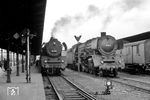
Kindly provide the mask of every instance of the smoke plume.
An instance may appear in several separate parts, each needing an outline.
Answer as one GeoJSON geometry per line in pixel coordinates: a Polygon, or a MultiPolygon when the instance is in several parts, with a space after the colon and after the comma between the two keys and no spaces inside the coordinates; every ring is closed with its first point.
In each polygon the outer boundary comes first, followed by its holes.
{"type": "Polygon", "coordinates": [[[93,4],[88,5],[88,6],[85,12],[84,13],[80,13],[76,14],[73,16],[69,16],[69,15],[61,17],[61,18],[54,23],[54,27],[53,27],[51,32],[51,36],[55,37],[57,35],[55,34],[60,34],[60,32],[66,32],[65,35],[67,35],[67,31],[77,28],[81,26],[85,23],[94,18],[94,17],[98,17],[98,23],[101,23],[97,25],[101,25],[100,29],[98,30],[105,31],[105,30],[107,31],[109,26],[115,21],[124,17],[124,15],[131,11],[133,10],[131,9],[137,8],[143,4],[142,0],[117,0],[109,4],[109,6],[105,7],[97,5],[97,6],[93,4]]]}
{"type": "Polygon", "coordinates": [[[69,28],[74,28],[78,27],[84,23],[85,22],[100,14],[100,10],[98,9],[99,8],[93,5],[89,5],[87,9],[87,11],[84,15],[82,14],[78,14],[74,16],[68,16],[62,17],[58,20],[56,21],[53,28],[52,29],[51,36],[54,37],[55,37],[56,34],[61,30],[65,29],[65,31],[71,29],[69,28]]]}

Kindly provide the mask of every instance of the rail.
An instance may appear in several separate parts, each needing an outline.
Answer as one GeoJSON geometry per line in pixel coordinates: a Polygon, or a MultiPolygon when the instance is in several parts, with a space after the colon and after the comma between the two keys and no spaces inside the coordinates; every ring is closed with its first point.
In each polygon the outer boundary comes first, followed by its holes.
{"type": "Polygon", "coordinates": [[[48,76],[47,76],[48,80],[57,96],[58,99],[61,100],[96,100],[96,98],[90,94],[80,88],[75,84],[68,79],[63,76],[52,77],[48,76]]]}

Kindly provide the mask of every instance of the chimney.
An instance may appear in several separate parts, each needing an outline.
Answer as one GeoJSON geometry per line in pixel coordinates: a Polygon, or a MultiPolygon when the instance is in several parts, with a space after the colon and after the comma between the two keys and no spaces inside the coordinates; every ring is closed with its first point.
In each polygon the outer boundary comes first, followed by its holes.
{"type": "Polygon", "coordinates": [[[106,36],[106,32],[101,32],[101,37],[106,36]]]}

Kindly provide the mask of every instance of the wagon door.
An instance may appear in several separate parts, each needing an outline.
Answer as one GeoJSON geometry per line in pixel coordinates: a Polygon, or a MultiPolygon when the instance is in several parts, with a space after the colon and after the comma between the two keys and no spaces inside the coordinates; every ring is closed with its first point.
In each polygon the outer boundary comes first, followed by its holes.
{"type": "Polygon", "coordinates": [[[144,64],[145,63],[144,58],[144,46],[143,42],[140,43],[133,46],[133,64],[144,64]]]}
{"type": "Polygon", "coordinates": [[[145,54],[145,63],[148,64],[150,63],[150,39],[149,39],[145,41],[145,46],[144,44],[145,52],[144,51],[145,54]]]}
{"type": "Polygon", "coordinates": [[[129,46],[126,46],[124,53],[125,51],[125,63],[128,64],[132,64],[133,63],[133,59],[132,54],[133,56],[132,51],[133,51],[132,48],[133,50],[132,46],[128,45],[129,46]]]}

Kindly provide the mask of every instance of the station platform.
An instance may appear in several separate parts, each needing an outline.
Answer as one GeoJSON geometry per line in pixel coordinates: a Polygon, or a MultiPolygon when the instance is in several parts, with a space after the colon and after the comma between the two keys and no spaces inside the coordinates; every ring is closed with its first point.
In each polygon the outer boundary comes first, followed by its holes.
{"type": "Polygon", "coordinates": [[[21,70],[21,65],[20,67],[20,71],[19,76],[16,76],[16,71],[14,71],[11,75],[11,83],[6,83],[7,77],[6,73],[0,76],[0,100],[45,100],[45,94],[43,85],[43,81],[41,73],[38,73],[36,70],[36,66],[31,66],[31,83],[27,83],[26,80],[26,72],[22,73],[21,70]]]}

